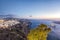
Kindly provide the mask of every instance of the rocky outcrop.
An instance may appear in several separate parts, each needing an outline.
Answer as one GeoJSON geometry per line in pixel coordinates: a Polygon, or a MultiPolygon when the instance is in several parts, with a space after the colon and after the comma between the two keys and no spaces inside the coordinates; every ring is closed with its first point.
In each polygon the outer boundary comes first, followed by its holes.
{"type": "Polygon", "coordinates": [[[47,37],[51,30],[52,29],[48,28],[48,26],[44,24],[39,25],[37,28],[31,30],[27,37],[28,39],[29,40],[47,40],[47,37]]]}

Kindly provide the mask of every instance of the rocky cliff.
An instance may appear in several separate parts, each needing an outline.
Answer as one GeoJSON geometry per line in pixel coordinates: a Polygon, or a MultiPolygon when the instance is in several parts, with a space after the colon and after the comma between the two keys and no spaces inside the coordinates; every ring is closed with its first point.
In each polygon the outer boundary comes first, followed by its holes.
{"type": "Polygon", "coordinates": [[[30,24],[29,24],[30,22],[27,21],[21,21],[21,20],[14,20],[13,23],[12,20],[8,20],[7,21],[5,20],[3,21],[1,20],[2,22],[1,22],[2,24],[1,23],[2,27],[0,27],[0,40],[27,40],[27,37],[26,37],[30,29],[29,29],[29,26],[30,24]],[[9,25],[6,27],[6,25],[9,25]],[[4,24],[4,23],[6,23],[4,24]],[[5,25],[5,24],[7,24],[5,25]]]}

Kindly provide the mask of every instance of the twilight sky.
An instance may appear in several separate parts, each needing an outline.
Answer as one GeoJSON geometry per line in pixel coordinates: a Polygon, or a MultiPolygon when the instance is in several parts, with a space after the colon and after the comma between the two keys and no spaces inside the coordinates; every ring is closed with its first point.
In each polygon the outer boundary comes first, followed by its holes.
{"type": "Polygon", "coordinates": [[[42,19],[47,18],[60,18],[60,1],[56,0],[47,0],[49,1],[45,0],[0,0],[0,15],[12,14],[17,16],[21,18],[38,18],[36,19],[44,18],[42,19]]]}

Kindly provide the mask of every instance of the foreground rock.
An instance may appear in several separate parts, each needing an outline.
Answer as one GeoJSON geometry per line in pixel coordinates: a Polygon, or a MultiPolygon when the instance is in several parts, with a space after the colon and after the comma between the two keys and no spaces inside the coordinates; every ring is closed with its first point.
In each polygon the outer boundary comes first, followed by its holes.
{"type": "Polygon", "coordinates": [[[36,28],[31,30],[27,37],[28,39],[29,40],[47,40],[48,35],[51,30],[51,29],[46,26],[48,25],[42,24],[40,25],[36,28]]]}

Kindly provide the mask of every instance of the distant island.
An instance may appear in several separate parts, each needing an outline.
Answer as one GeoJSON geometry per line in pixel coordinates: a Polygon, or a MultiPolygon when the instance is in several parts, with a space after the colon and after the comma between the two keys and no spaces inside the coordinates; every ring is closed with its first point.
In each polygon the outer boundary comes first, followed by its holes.
{"type": "Polygon", "coordinates": [[[60,24],[60,21],[55,21],[52,23],[59,24],[60,24]]]}

